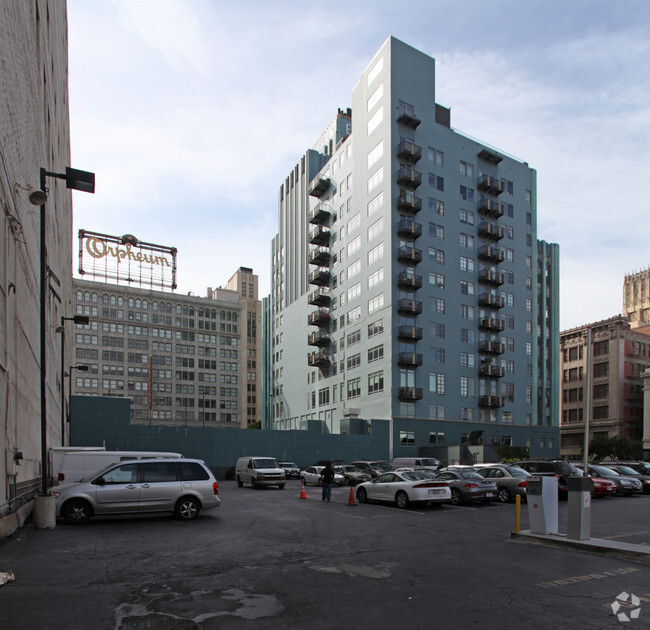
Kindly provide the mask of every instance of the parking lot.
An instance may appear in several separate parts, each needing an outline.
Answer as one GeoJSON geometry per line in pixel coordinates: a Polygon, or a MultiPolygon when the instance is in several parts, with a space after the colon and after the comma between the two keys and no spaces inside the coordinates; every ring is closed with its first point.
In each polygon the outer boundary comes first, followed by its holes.
{"type": "MultiPolygon", "coordinates": [[[[237,488],[235,481],[220,481],[221,508],[203,513],[195,522],[180,522],[164,516],[98,518],[81,527],[59,524],[55,530],[35,530],[30,524],[0,544],[0,571],[12,569],[17,579],[0,588],[0,615],[3,627],[51,629],[221,628],[392,628],[397,624],[411,628],[558,628],[612,628],[622,626],[611,606],[622,592],[640,597],[640,616],[627,625],[646,628],[650,617],[650,566],[641,563],[567,549],[550,548],[509,539],[514,526],[515,504],[418,507],[401,510],[391,505],[348,505],[349,487],[334,488],[331,503],[322,502],[316,485],[305,488],[307,499],[300,499],[301,483],[290,480],[284,490],[237,488]]],[[[650,545],[650,526],[647,521],[650,495],[592,501],[592,536],[650,545]]],[[[560,531],[566,531],[567,502],[560,502],[560,531]]],[[[523,505],[521,528],[528,528],[527,508],[523,505]]]]}

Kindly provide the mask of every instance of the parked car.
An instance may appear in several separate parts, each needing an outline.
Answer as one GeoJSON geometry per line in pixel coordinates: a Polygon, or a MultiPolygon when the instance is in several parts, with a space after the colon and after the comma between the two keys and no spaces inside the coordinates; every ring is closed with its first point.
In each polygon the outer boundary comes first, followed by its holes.
{"type": "Polygon", "coordinates": [[[404,467],[409,467],[413,469],[420,468],[427,468],[436,471],[441,468],[441,462],[437,458],[429,457],[401,457],[392,459],[392,465],[393,469],[396,469],[404,467]]]}
{"type": "Polygon", "coordinates": [[[284,469],[285,473],[287,479],[292,478],[299,478],[300,472],[300,468],[293,462],[281,461],[277,463],[280,467],[284,469]]]}
{"type": "MultiPolygon", "coordinates": [[[[310,484],[319,485],[320,475],[325,466],[308,466],[305,470],[300,472],[300,480],[306,485],[310,484]]],[[[342,475],[335,472],[333,485],[341,486],[346,482],[342,475]]]]}
{"type": "Polygon", "coordinates": [[[192,520],[198,517],[200,510],[219,507],[220,503],[217,480],[202,461],[189,459],[158,459],[124,462],[111,465],[84,480],[61,485],[54,488],[52,493],[56,498],[56,515],[69,524],[79,524],[87,522],[94,515],[170,512],[182,520],[192,520]]]}
{"type": "Polygon", "coordinates": [[[355,466],[347,464],[346,465],[336,466],[333,467],[334,471],[344,477],[346,486],[355,486],[366,481],[370,481],[372,478],[369,473],[364,472],[355,466]]]}
{"type": "Polygon", "coordinates": [[[498,499],[502,502],[507,502],[518,495],[526,499],[527,479],[531,475],[525,470],[517,466],[512,466],[500,464],[493,464],[495,465],[477,468],[477,472],[485,478],[494,480],[497,485],[497,493],[498,499]]]}
{"type": "Polygon", "coordinates": [[[353,465],[365,472],[369,474],[374,478],[385,472],[389,472],[391,469],[391,463],[385,460],[361,460],[352,462],[353,465]]]}
{"type": "MultiPolygon", "coordinates": [[[[627,496],[634,494],[643,492],[643,484],[637,479],[624,476],[610,468],[599,465],[588,465],[588,475],[603,478],[612,481],[616,484],[616,494],[627,496]]],[[[577,468],[582,471],[582,466],[577,468]]]]}
{"type": "Polygon", "coordinates": [[[616,495],[616,485],[613,481],[599,477],[590,475],[589,477],[592,483],[592,488],[591,495],[595,497],[612,496],[616,495]]]}
{"type": "Polygon", "coordinates": [[[599,462],[600,465],[608,466],[617,465],[623,465],[627,466],[631,468],[637,472],[643,474],[650,475],[650,463],[644,461],[628,460],[621,460],[617,461],[611,460],[608,460],[599,462]]]}
{"type": "Polygon", "coordinates": [[[284,488],[286,480],[286,475],[284,469],[279,466],[277,461],[274,457],[254,456],[239,457],[236,464],[236,479],[238,487],[242,487],[244,483],[250,483],[252,488],[257,488],[262,486],[275,485],[280,489],[284,488]]]}
{"type": "Polygon", "coordinates": [[[398,472],[393,470],[379,475],[371,481],[363,482],[357,487],[356,494],[358,503],[366,503],[372,500],[379,501],[394,502],[399,508],[406,508],[410,503],[421,502],[435,504],[451,501],[451,493],[448,484],[444,481],[431,479],[424,474],[413,471],[398,472]]]}
{"type": "Polygon", "coordinates": [[[566,496],[568,492],[568,477],[573,476],[581,476],[582,473],[571,463],[563,460],[551,459],[546,460],[542,459],[540,460],[526,460],[518,462],[515,464],[535,476],[554,476],[558,478],[558,493],[562,496],[566,496]]]}
{"type": "Polygon", "coordinates": [[[435,480],[442,480],[449,484],[451,491],[451,498],[450,500],[453,505],[459,505],[468,501],[475,501],[488,502],[497,498],[497,485],[495,481],[486,479],[470,467],[463,468],[459,467],[454,469],[450,467],[443,470],[436,475],[435,480]]]}
{"type": "Polygon", "coordinates": [[[606,466],[624,476],[637,479],[641,481],[644,493],[650,493],[650,474],[641,473],[627,465],[619,464],[609,464],[606,466]]]}

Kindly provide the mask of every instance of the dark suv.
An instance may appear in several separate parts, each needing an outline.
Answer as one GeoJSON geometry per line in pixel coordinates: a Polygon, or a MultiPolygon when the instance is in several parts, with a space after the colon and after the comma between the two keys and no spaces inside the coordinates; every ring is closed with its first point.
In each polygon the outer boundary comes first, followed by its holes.
{"type": "Polygon", "coordinates": [[[582,474],[572,463],[562,460],[557,460],[553,459],[545,460],[527,460],[521,461],[515,464],[528,472],[532,475],[537,476],[554,476],[558,478],[558,490],[560,494],[566,495],[568,491],[568,477],[575,476],[582,476],[582,474]]]}

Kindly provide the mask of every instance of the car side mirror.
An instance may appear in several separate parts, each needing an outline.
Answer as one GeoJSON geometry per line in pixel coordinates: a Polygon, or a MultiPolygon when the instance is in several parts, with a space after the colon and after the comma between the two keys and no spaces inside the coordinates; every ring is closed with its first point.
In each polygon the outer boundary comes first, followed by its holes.
{"type": "Polygon", "coordinates": [[[102,486],[106,484],[106,482],[104,478],[102,477],[100,477],[93,482],[94,485],[98,485],[102,486]]]}

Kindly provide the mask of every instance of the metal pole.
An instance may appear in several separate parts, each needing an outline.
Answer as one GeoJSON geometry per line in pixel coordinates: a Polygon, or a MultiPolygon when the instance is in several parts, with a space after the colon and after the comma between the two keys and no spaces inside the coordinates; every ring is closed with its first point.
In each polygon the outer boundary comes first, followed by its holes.
{"type": "MultiPolygon", "coordinates": [[[[68,403],[70,406],[71,400],[72,378],[72,371],[73,367],[72,364],[69,368],[68,377],[68,384],[69,386],[68,391],[68,403]]],[[[70,409],[68,406],[68,423],[70,420],[70,409]]]]}
{"type": "Polygon", "coordinates": [[[589,438],[591,403],[591,340],[592,332],[591,327],[588,327],[587,334],[587,346],[586,353],[585,402],[584,437],[584,445],[583,449],[584,455],[584,460],[583,465],[584,476],[588,476],[589,446],[589,438]]]}
{"type": "MultiPolygon", "coordinates": [[[[48,488],[47,443],[46,376],[46,318],[47,276],[46,249],[46,225],[45,202],[40,207],[40,384],[41,430],[41,494],[46,497],[48,488]]],[[[40,187],[42,191],[46,191],[46,172],[45,168],[40,168],[40,187]]]]}
{"type": "Polygon", "coordinates": [[[65,446],[65,392],[65,362],[64,358],[65,350],[65,317],[61,315],[61,447],[65,446]]]}

